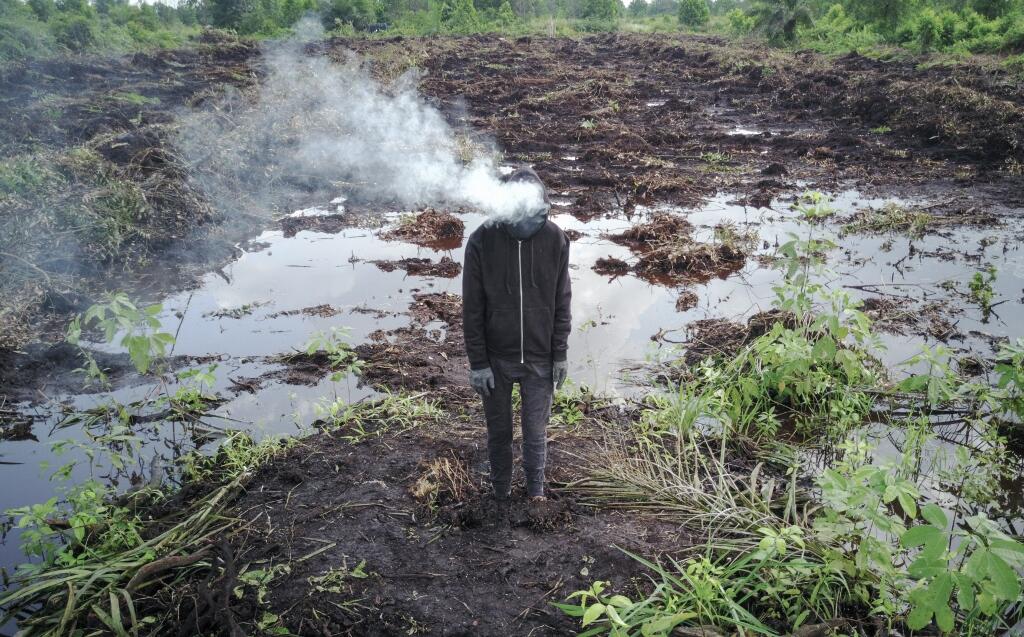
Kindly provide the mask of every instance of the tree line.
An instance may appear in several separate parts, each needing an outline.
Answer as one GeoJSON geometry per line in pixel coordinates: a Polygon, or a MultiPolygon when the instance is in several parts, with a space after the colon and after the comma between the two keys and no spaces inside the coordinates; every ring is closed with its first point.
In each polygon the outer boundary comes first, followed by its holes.
{"type": "Polygon", "coordinates": [[[1024,0],[633,0],[626,6],[619,0],[182,0],[175,6],[161,2],[133,4],[126,0],[0,0],[0,61],[64,51],[119,50],[179,44],[203,27],[226,29],[245,36],[270,37],[285,34],[304,14],[315,13],[329,31],[349,33],[385,31],[410,35],[463,34],[486,32],[570,34],[580,32],[624,30],[654,31],[699,30],[766,39],[774,44],[840,51],[895,45],[922,51],[952,51],[1020,54],[1024,49],[1024,0]]]}

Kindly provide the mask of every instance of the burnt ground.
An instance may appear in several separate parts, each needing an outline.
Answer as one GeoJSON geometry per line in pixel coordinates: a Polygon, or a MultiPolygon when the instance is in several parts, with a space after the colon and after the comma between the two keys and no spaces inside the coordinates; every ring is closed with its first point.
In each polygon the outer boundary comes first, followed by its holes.
{"type": "MultiPolygon", "coordinates": [[[[351,49],[366,57],[381,80],[389,81],[413,66],[425,70],[420,90],[472,136],[494,138],[509,161],[532,163],[567,211],[582,219],[616,209],[628,217],[638,203],[692,204],[725,190],[751,206],[766,206],[773,198],[812,189],[925,194],[940,200],[928,212],[951,223],[1024,205],[1024,91],[1014,77],[991,61],[928,67],[926,59],[885,62],[853,54],[834,58],[808,52],[791,53],[714,37],[612,34],[578,39],[486,36],[420,39],[334,39],[308,48],[308,53],[341,59],[351,49]]],[[[136,241],[145,257],[129,264],[108,259],[72,259],[76,279],[68,282],[58,270],[9,296],[0,359],[0,386],[34,386],[50,372],[44,367],[35,375],[19,349],[32,340],[55,343],[69,315],[88,306],[100,290],[116,287],[157,294],[186,280],[168,274],[186,265],[227,258],[234,240],[265,223],[259,213],[231,227],[190,186],[167,135],[177,109],[215,105],[224,86],[250,87],[260,76],[258,47],[209,34],[190,49],[139,54],[111,60],[93,59],[30,64],[0,73],[0,153],[5,155],[86,144],[142,188],[153,209],[136,241]],[[219,238],[220,252],[200,239],[219,238]]],[[[332,216],[323,221],[283,220],[285,233],[304,229],[339,230],[359,220],[332,216]]],[[[640,274],[658,281],[692,260],[648,264],[640,274]]],[[[33,275],[32,266],[3,256],[6,271],[33,275]]],[[[436,246],[443,248],[458,241],[458,228],[437,228],[449,232],[436,246]]],[[[439,264],[395,264],[396,268],[431,269],[439,264]]],[[[71,198],[89,194],[71,188],[71,198]]]]}
{"type": "MultiPolygon", "coordinates": [[[[409,432],[353,443],[341,438],[346,432],[318,435],[261,471],[235,508],[250,523],[248,532],[237,540],[234,550],[238,563],[290,564],[290,571],[271,582],[266,609],[277,615],[294,635],[380,635],[409,634],[464,635],[563,634],[573,632],[573,622],[547,603],[588,585],[593,578],[612,578],[627,591],[642,569],[616,547],[648,555],[679,551],[693,542],[676,527],[618,513],[595,512],[557,494],[541,508],[529,506],[521,490],[514,493],[511,508],[504,514],[485,496],[483,482],[486,456],[480,413],[464,419],[449,413],[442,421],[409,432]],[[432,509],[414,495],[433,463],[440,459],[459,466],[466,482],[456,498],[444,485],[432,509]],[[308,580],[344,566],[351,570],[365,560],[366,579],[349,578],[337,592],[317,593],[308,580]]],[[[578,438],[553,430],[549,454],[559,470],[551,477],[555,482],[573,478],[574,452],[581,443],[578,438]]],[[[240,623],[253,617],[248,598],[234,605],[240,623]]]]}
{"type": "Polygon", "coordinates": [[[1024,90],[1015,77],[996,65],[922,66],[919,60],[884,62],[854,54],[832,58],[809,52],[788,53],[748,43],[740,45],[715,37],[616,34],[574,40],[531,37],[512,39],[484,36],[450,39],[331,40],[325,48],[337,57],[350,48],[375,59],[381,76],[394,76],[396,64],[417,65],[427,71],[420,88],[456,117],[464,116],[473,129],[492,135],[511,159],[533,163],[549,187],[573,200],[568,210],[582,217],[653,201],[692,204],[717,191],[737,192],[752,205],[769,201],[772,194],[803,189],[796,180],[824,190],[853,185],[870,190],[972,189],[973,199],[950,192],[951,200],[941,211],[956,216],[977,205],[1020,206],[1024,201],[1020,165],[1024,158],[1024,90]]]}
{"type": "MultiPolygon", "coordinates": [[[[603,35],[579,39],[474,37],[441,39],[331,40],[311,50],[340,58],[350,48],[371,58],[379,76],[390,79],[412,65],[425,69],[421,89],[458,123],[495,138],[510,160],[531,163],[571,213],[583,219],[615,209],[628,216],[637,205],[658,202],[692,205],[717,192],[730,191],[753,207],[811,187],[829,190],[853,186],[866,191],[927,193],[943,199],[930,213],[956,222],[982,208],[997,211],[1024,204],[1020,162],[1024,160],[1024,90],[1000,69],[981,65],[923,68],[912,62],[883,62],[853,55],[833,59],[813,53],[787,53],[708,37],[603,35]],[[761,132],[729,134],[736,126],[761,132]]],[[[230,546],[236,565],[291,565],[267,587],[268,607],[295,634],[566,634],[573,626],[545,604],[596,579],[614,579],[619,587],[642,571],[614,545],[649,556],[678,551],[698,540],[649,519],[592,511],[558,494],[544,511],[530,514],[520,492],[507,519],[495,514],[484,498],[482,417],[466,385],[457,296],[423,295],[413,298],[410,326],[376,334],[355,350],[366,363],[363,381],[390,390],[424,391],[441,401],[444,417],[421,427],[352,439],[348,430],[317,433],[259,471],[232,511],[249,524],[230,546]],[[460,470],[459,495],[427,505],[417,495],[432,463],[443,459],[460,470]],[[318,590],[309,579],[343,567],[352,570],[365,559],[366,578],[344,578],[335,591],[318,590]]],[[[579,476],[580,458],[594,450],[596,431],[554,429],[550,432],[553,487],[579,476]]],[[[764,329],[763,324],[694,324],[692,338],[706,343],[705,354],[729,350],[764,329]]],[[[230,611],[250,628],[261,615],[248,589],[230,611]]],[[[253,50],[223,63],[212,57],[194,59],[195,70],[213,77],[203,63],[247,70],[253,50]]],[[[328,374],[324,359],[295,357],[306,381],[328,374]]],[[[4,385],[38,383],[30,368],[7,366],[20,372],[2,377],[4,385]]],[[[185,611],[181,634],[196,633],[185,611]]],[[[204,627],[228,632],[228,623],[204,627]]]]}

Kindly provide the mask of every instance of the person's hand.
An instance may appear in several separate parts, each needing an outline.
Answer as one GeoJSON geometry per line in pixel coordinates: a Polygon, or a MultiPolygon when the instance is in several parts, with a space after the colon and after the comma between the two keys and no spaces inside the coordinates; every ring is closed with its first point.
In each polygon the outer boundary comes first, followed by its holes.
{"type": "Polygon", "coordinates": [[[556,389],[561,389],[567,377],[568,369],[568,361],[553,361],[552,376],[556,389]]]}
{"type": "Polygon", "coordinates": [[[495,386],[494,376],[491,367],[478,370],[470,370],[469,375],[470,379],[470,383],[474,391],[484,398],[490,397],[491,393],[495,386]]]}

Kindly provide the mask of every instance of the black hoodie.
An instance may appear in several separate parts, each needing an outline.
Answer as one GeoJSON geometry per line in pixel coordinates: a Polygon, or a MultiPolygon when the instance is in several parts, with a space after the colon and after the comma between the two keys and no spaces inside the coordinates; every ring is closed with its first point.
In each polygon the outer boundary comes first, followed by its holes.
{"type": "Polygon", "coordinates": [[[571,328],[571,287],[568,268],[569,258],[569,242],[563,231],[547,219],[530,236],[515,236],[516,227],[498,222],[485,223],[472,233],[467,242],[463,275],[463,321],[465,344],[471,368],[475,370],[490,367],[490,358],[516,362],[547,363],[566,360],[568,338],[571,328]]]}

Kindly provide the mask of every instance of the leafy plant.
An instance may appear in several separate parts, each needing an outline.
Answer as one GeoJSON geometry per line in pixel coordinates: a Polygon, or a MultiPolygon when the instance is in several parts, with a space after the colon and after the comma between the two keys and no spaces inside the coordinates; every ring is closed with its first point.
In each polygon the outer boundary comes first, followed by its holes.
{"type": "Polygon", "coordinates": [[[244,478],[280,453],[295,446],[299,440],[293,437],[268,437],[257,441],[249,433],[241,431],[227,431],[224,439],[214,455],[204,455],[196,451],[182,457],[181,463],[184,473],[190,480],[202,482],[212,480],[221,483],[244,478]]]}
{"type": "Polygon", "coordinates": [[[319,332],[313,335],[305,347],[305,354],[310,355],[320,352],[326,353],[331,369],[335,371],[330,378],[334,383],[349,375],[359,376],[364,363],[358,357],[348,342],[350,329],[333,327],[327,332],[319,332]]]}
{"type": "Polygon", "coordinates": [[[171,408],[179,418],[185,419],[195,417],[205,412],[217,400],[217,396],[211,393],[211,389],[216,380],[214,373],[217,368],[217,364],[211,364],[206,369],[196,368],[182,371],[176,375],[181,384],[169,399],[171,408]]]}
{"type": "Polygon", "coordinates": [[[706,165],[706,169],[710,171],[721,172],[726,171],[731,161],[731,157],[728,154],[719,152],[703,152],[701,155],[701,159],[706,165]]]}
{"type": "Polygon", "coordinates": [[[995,294],[993,286],[997,276],[997,271],[995,267],[991,265],[983,272],[976,272],[969,283],[969,291],[970,299],[974,302],[981,308],[983,315],[982,322],[988,322],[991,315],[993,304],[992,304],[995,294]]]}
{"type": "Polygon", "coordinates": [[[815,530],[836,548],[831,558],[838,567],[856,575],[855,593],[874,609],[891,615],[909,608],[906,620],[908,628],[919,631],[933,622],[945,633],[957,629],[963,634],[990,634],[1013,620],[1004,614],[1018,606],[1022,582],[1018,570],[1024,567],[1024,548],[981,514],[967,517],[968,529],[952,528],[944,510],[933,502],[922,503],[921,491],[895,466],[865,463],[870,451],[863,441],[851,441],[846,447],[848,457],[834,469],[826,470],[817,481],[827,507],[815,523],[815,530]],[[924,523],[910,526],[920,516],[924,523]]]}
{"type": "Polygon", "coordinates": [[[554,393],[550,420],[552,424],[559,425],[571,429],[582,423],[586,418],[584,411],[587,407],[588,403],[593,399],[593,395],[587,387],[583,386],[578,387],[570,382],[554,393]]]}
{"type": "Polygon", "coordinates": [[[811,26],[813,22],[813,16],[809,3],[804,0],[760,0],[751,8],[751,14],[754,19],[755,29],[764,35],[771,42],[793,43],[796,39],[798,28],[802,26],[811,26]]]}
{"type": "Polygon", "coordinates": [[[1003,417],[1012,415],[1019,422],[1024,421],[1024,338],[1019,338],[1014,341],[1002,344],[997,355],[994,371],[998,376],[994,397],[996,401],[996,414],[1003,417]]]}
{"type": "Polygon", "coordinates": [[[316,576],[310,576],[307,580],[311,588],[318,592],[324,593],[345,594],[349,593],[351,589],[349,581],[353,579],[366,579],[369,575],[366,571],[366,560],[362,560],[351,570],[345,561],[339,569],[332,567],[322,575],[316,576]]]}
{"type": "Polygon", "coordinates": [[[317,420],[316,426],[327,432],[337,432],[344,439],[353,443],[361,442],[373,437],[378,437],[389,431],[404,431],[423,424],[439,420],[444,414],[435,401],[425,399],[425,394],[387,393],[379,400],[354,403],[349,403],[340,399],[315,403],[313,407],[317,420]]]}
{"type": "Polygon", "coordinates": [[[133,364],[139,373],[146,374],[155,360],[163,357],[174,342],[173,334],[157,331],[162,326],[157,317],[163,309],[158,303],[140,309],[125,293],[118,292],[109,295],[106,302],[93,305],[81,315],[74,318],[67,328],[66,337],[68,342],[79,347],[86,360],[85,373],[89,379],[106,382],[106,377],[91,354],[81,344],[83,330],[97,329],[102,332],[105,342],[112,343],[120,335],[119,344],[126,349],[133,364]]]}
{"type": "Polygon", "coordinates": [[[625,596],[605,594],[609,582],[595,582],[589,589],[573,593],[568,599],[579,599],[579,604],[555,604],[562,612],[580,619],[581,627],[594,626],[582,635],[619,635],[668,636],[681,624],[722,627],[741,633],[776,635],[776,626],[794,632],[805,624],[834,618],[847,593],[843,575],[807,551],[802,531],[799,527],[771,528],[758,529],[761,538],[755,549],[740,553],[716,551],[711,545],[704,555],[680,561],[669,559],[663,564],[628,554],[656,574],[654,590],[644,599],[636,602],[625,596]]]}
{"type": "Polygon", "coordinates": [[[678,17],[680,24],[691,27],[700,27],[706,24],[710,18],[710,9],[706,0],[680,0],[678,7],[678,17]]]}

